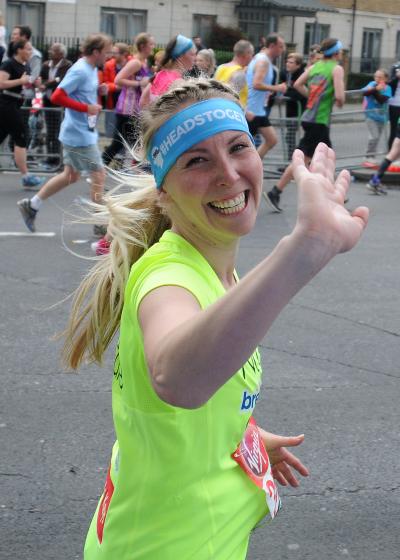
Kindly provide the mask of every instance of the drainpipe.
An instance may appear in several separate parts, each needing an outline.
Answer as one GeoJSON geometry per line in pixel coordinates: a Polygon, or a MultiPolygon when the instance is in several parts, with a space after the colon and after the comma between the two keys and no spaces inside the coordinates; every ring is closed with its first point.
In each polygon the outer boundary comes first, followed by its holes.
{"type": "Polygon", "coordinates": [[[352,16],[351,33],[349,47],[349,67],[350,73],[352,70],[353,48],[354,42],[355,21],[356,17],[357,5],[357,0],[353,0],[352,5],[352,16]]]}

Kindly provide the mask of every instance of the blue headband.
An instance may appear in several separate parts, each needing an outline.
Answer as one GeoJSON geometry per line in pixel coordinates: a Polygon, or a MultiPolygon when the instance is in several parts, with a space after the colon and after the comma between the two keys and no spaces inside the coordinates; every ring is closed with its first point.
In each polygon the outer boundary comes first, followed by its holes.
{"type": "Polygon", "coordinates": [[[194,45],[192,40],[180,34],[177,37],[175,45],[171,53],[171,57],[175,60],[181,56],[193,47],[194,45]]]}
{"type": "Polygon", "coordinates": [[[335,44],[326,50],[322,51],[324,56],[330,56],[337,53],[338,52],[343,48],[342,42],[338,40],[335,44]]]}
{"type": "Polygon", "coordinates": [[[149,150],[147,154],[156,182],[157,188],[161,188],[165,176],[181,155],[193,146],[212,136],[224,131],[243,131],[252,139],[243,111],[239,105],[232,101],[220,98],[213,98],[190,105],[174,115],[161,126],[152,138],[149,150]]]}

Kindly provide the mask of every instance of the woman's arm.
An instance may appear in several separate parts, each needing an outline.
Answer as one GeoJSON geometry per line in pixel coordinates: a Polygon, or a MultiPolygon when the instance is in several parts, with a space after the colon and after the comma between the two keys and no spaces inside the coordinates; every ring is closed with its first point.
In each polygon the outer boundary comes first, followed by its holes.
{"type": "Polygon", "coordinates": [[[148,83],[143,90],[139,101],[139,105],[141,109],[145,108],[149,105],[150,101],[151,87],[151,85],[152,84],[148,83]]]}
{"type": "Polygon", "coordinates": [[[141,64],[139,60],[135,59],[132,59],[119,71],[115,78],[114,83],[119,87],[135,87],[139,86],[141,82],[137,80],[131,79],[131,77],[138,73],[141,68],[141,64]]]}
{"type": "Polygon", "coordinates": [[[306,86],[306,82],[307,82],[310,71],[313,66],[311,66],[303,72],[295,82],[293,85],[294,89],[298,91],[303,97],[307,98],[308,96],[308,90],[306,86]]]}
{"type": "Polygon", "coordinates": [[[163,401],[185,408],[196,408],[205,403],[245,363],[266,334],[277,316],[298,291],[303,287],[338,253],[350,250],[358,241],[368,220],[368,209],[361,207],[350,213],[344,208],[343,202],[351,176],[343,170],[334,182],[335,154],[326,145],[320,144],[317,148],[309,170],[305,167],[303,153],[296,149],[293,158],[293,169],[299,192],[298,219],[293,232],[280,241],[274,251],[243,278],[240,282],[206,310],[201,310],[195,297],[180,287],[166,286],[156,289],[145,296],[139,308],[139,318],[144,338],[145,352],[154,389],[163,401]]]}
{"type": "Polygon", "coordinates": [[[345,100],[344,77],[344,71],[341,66],[337,65],[333,72],[333,80],[334,88],[335,102],[338,107],[343,107],[345,100]]]}
{"type": "Polygon", "coordinates": [[[20,85],[24,85],[30,83],[30,78],[28,74],[24,73],[21,77],[21,78],[10,80],[9,78],[10,76],[11,75],[4,71],[0,71],[0,90],[5,89],[9,89],[20,85]]]}

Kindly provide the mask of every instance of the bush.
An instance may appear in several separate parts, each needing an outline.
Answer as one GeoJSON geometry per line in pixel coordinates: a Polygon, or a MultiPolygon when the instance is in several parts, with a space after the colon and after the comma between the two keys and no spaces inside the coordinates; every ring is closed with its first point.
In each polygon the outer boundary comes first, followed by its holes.
{"type": "Polygon", "coordinates": [[[347,79],[347,85],[346,89],[351,90],[356,90],[360,89],[373,79],[373,74],[365,73],[361,73],[349,72],[347,79]]]}
{"type": "Polygon", "coordinates": [[[232,52],[234,44],[241,39],[246,39],[246,36],[242,33],[240,29],[231,27],[224,27],[218,24],[214,24],[209,37],[207,46],[215,50],[224,51],[228,51],[232,52]]]}
{"type": "Polygon", "coordinates": [[[226,51],[216,50],[214,52],[216,59],[217,66],[231,61],[233,57],[233,55],[232,51],[226,51]]]}

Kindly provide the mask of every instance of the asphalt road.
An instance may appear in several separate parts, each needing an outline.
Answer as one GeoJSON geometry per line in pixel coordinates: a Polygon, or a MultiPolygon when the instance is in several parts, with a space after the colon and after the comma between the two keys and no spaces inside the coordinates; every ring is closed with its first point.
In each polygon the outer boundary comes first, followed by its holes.
{"type": "MultiPolygon", "coordinates": [[[[290,303],[261,345],[265,379],[256,412],[257,422],[270,431],[287,434],[306,433],[306,439],[298,453],[312,472],[299,489],[281,489],[283,509],[275,520],[253,534],[248,560],[278,559],[283,560],[392,560],[400,558],[400,468],[399,463],[400,335],[399,289],[400,285],[400,191],[390,191],[387,197],[369,195],[362,184],[352,184],[349,207],[366,204],[371,208],[371,222],[360,245],[350,254],[339,256],[290,303]]],[[[88,185],[83,182],[52,199],[41,209],[37,227],[42,232],[55,232],[55,237],[14,237],[3,233],[26,232],[15,203],[23,194],[16,176],[0,174],[1,391],[0,396],[0,560],[67,560],[80,558],[86,531],[102,488],[114,436],[111,417],[112,350],[108,354],[103,368],[86,366],[79,374],[64,373],[59,362],[59,342],[52,340],[65,324],[69,302],[63,302],[92,262],[72,255],[67,248],[89,257],[90,227],[83,225],[67,225],[60,231],[64,211],[75,213],[71,203],[75,196],[87,194],[88,185]]],[[[242,275],[272,249],[277,241],[294,226],[296,207],[296,189],[290,185],[283,198],[284,214],[272,214],[263,204],[254,232],[242,242],[238,269],[242,275]]]]}

